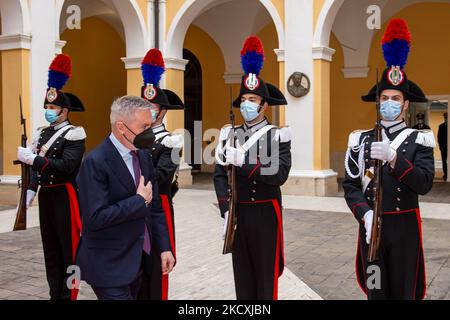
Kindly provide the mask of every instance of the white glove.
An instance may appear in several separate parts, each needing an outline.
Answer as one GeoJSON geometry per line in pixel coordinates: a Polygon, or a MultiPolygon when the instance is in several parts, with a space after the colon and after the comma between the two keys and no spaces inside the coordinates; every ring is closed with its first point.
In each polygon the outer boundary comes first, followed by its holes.
{"type": "Polygon", "coordinates": [[[245,152],[243,149],[239,148],[235,148],[228,146],[226,148],[226,164],[230,164],[241,168],[244,163],[245,159],[245,152]]]}
{"type": "Polygon", "coordinates": [[[31,149],[29,147],[25,148],[21,147],[18,147],[18,152],[17,154],[18,160],[24,163],[29,165],[33,165],[34,159],[35,159],[37,155],[33,153],[31,149]]]}
{"type": "Polygon", "coordinates": [[[223,240],[225,240],[226,232],[227,228],[228,220],[229,211],[226,211],[224,215],[225,217],[223,224],[222,239],[223,240]]]}
{"type": "Polygon", "coordinates": [[[369,210],[364,216],[364,218],[363,218],[366,231],[366,240],[367,244],[370,244],[372,230],[373,218],[373,214],[374,214],[373,210],[369,210]]]}
{"type": "Polygon", "coordinates": [[[371,158],[374,159],[383,161],[387,162],[391,162],[395,159],[396,155],[396,151],[390,146],[390,142],[384,130],[382,132],[382,142],[373,142],[371,148],[371,158]]]}
{"type": "Polygon", "coordinates": [[[27,190],[26,205],[27,210],[32,204],[36,195],[36,192],[32,190],[27,190]]]}

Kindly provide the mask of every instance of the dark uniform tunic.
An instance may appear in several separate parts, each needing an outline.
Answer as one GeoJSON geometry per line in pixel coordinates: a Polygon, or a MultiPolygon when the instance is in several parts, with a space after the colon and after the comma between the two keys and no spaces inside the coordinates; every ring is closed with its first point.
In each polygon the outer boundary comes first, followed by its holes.
{"type": "MultiPolygon", "coordinates": [[[[238,300],[260,299],[268,300],[277,299],[278,289],[278,277],[282,274],[284,267],[283,236],[282,218],[281,209],[282,197],[280,186],[284,184],[288,178],[291,166],[291,145],[289,128],[279,128],[273,127],[261,136],[246,154],[245,162],[242,167],[236,169],[237,183],[237,204],[236,208],[237,226],[232,255],[236,296],[238,300]]],[[[225,158],[225,146],[232,130],[228,127],[222,129],[219,143],[216,153],[217,163],[214,176],[214,183],[222,218],[228,210],[228,185],[227,168],[224,164],[225,158]]],[[[245,124],[236,128],[237,138],[241,146],[253,135],[260,130],[269,125],[267,119],[251,127],[245,124]]]]}
{"type": "Polygon", "coordinates": [[[60,128],[67,127],[49,148],[45,156],[37,156],[34,161],[31,174],[31,181],[29,189],[37,192],[39,186],[41,186],[38,196],[39,202],[39,213],[41,234],[43,245],[47,279],[49,284],[51,299],[70,299],[70,292],[66,285],[67,271],[68,266],[73,265],[77,242],[80,236],[76,232],[80,223],[75,181],[85,150],[85,133],[82,127],[70,127],[67,121],[56,126],[52,126],[41,129],[37,136],[38,140],[34,144],[35,151],[38,155],[42,148],[60,128]]]}
{"type": "MultiPolygon", "coordinates": [[[[367,259],[368,249],[363,218],[366,213],[374,207],[374,199],[375,193],[374,184],[371,180],[364,191],[361,177],[351,177],[373,166],[373,162],[370,156],[371,145],[375,140],[374,130],[363,132],[356,132],[350,135],[348,155],[356,161],[346,160],[347,167],[345,180],[343,186],[347,203],[353,214],[359,223],[359,236],[356,260],[356,272],[358,281],[362,290],[367,294],[369,299],[424,299],[426,287],[424,257],[422,242],[421,221],[418,198],[431,190],[434,176],[434,167],[433,148],[435,143],[432,132],[420,132],[413,129],[397,149],[397,158],[394,169],[388,163],[384,166],[383,181],[382,210],[383,208],[381,239],[379,258],[375,265],[379,266],[381,273],[381,289],[367,289],[367,278],[373,275],[373,270],[367,274],[368,263],[367,259]],[[355,165],[360,154],[359,166],[355,165]]],[[[391,142],[405,130],[409,130],[403,121],[384,130],[391,142]]]]}
{"type": "MultiPolygon", "coordinates": [[[[173,196],[173,185],[174,177],[178,169],[182,145],[182,137],[178,135],[172,135],[166,129],[164,125],[153,128],[156,138],[155,143],[152,149],[152,157],[153,165],[156,171],[162,206],[164,210],[169,231],[170,240],[174,257],[176,257],[175,240],[175,235],[174,212],[172,200],[173,196]]],[[[151,252],[150,256],[144,253],[144,266],[143,283],[138,298],[141,300],[167,300],[168,296],[168,275],[162,275],[161,262],[161,258],[157,251],[154,247],[151,252]]]]}

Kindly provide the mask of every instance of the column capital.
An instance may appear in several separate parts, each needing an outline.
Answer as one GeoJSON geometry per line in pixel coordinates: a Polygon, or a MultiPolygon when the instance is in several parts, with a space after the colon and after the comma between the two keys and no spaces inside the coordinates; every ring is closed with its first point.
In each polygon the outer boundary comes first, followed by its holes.
{"type": "Polygon", "coordinates": [[[0,51],[6,50],[21,49],[25,49],[30,50],[31,48],[31,43],[32,37],[28,35],[20,34],[16,34],[18,35],[1,35],[0,38],[0,51]]]}
{"type": "Polygon", "coordinates": [[[363,67],[349,67],[343,68],[341,69],[344,75],[344,78],[367,78],[370,68],[367,66],[363,67]]]}
{"type": "Polygon", "coordinates": [[[61,54],[62,53],[62,49],[63,49],[67,42],[62,40],[58,40],[55,42],[55,46],[56,52],[57,54],[61,54]]]}
{"type": "Polygon", "coordinates": [[[185,71],[186,67],[187,63],[188,65],[189,60],[176,58],[168,57],[167,57],[163,60],[165,60],[166,66],[167,69],[171,69],[185,71]]]}
{"type": "Polygon", "coordinates": [[[280,62],[286,61],[285,60],[285,49],[274,49],[274,51],[277,56],[277,61],[280,62]]]}
{"type": "Polygon", "coordinates": [[[141,67],[141,63],[144,57],[125,57],[120,59],[125,63],[125,69],[140,69],[141,67]]]}
{"type": "Polygon", "coordinates": [[[336,51],[333,49],[328,47],[320,46],[313,46],[312,53],[313,51],[313,59],[316,60],[323,60],[331,62],[333,56],[336,51]]]}

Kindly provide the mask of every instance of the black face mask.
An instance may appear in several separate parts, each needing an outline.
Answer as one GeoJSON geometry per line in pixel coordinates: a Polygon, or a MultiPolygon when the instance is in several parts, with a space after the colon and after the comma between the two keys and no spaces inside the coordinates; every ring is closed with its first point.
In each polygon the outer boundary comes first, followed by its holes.
{"type": "MultiPolygon", "coordinates": [[[[133,141],[132,144],[138,149],[151,149],[154,143],[156,138],[152,129],[153,128],[149,128],[137,135],[126,125],[124,124],[127,129],[135,135],[134,143],[133,141]]],[[[125,135],[123,136],[131,143],[125,135]]]]}

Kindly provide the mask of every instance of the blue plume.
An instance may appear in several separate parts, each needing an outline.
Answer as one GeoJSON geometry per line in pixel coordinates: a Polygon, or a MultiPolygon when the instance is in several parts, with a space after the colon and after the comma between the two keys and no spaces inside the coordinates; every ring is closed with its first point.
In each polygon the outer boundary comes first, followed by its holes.
{"type": "Polygon", "coordinates": [[[248,51],[243,55],[241,57],[241,63],[245,74],[253,73],[254,74],[259,75],[263,66],[264,62],[264,55],[255,51],[248,51]]]}
{"type": "Polygon", "coordinates": [[[65,85],[67,82],[69,78],[66,74],[60,72],[52,71],[54,70],[49,70],[48,87],[58,89],[56,90],[61,90],[65,85]]]}
{"type": "Polygon", "coordinates": [[[401,69],[403,69],[407,62],[410,50],[410,43],[405,40],[395,39],[388,43],[383,44],[382,47],[385,59],[388,67],[395,66],[400,66],[401,69]]]}
{"type": "Polygon", "coordinates": [[[148,64],[142,64],[142,73],[144,81],[144,85],[151,84],[155,86],[159,86],[162,76],[165,71],[166,70],[162,67],[148,64]]]}

